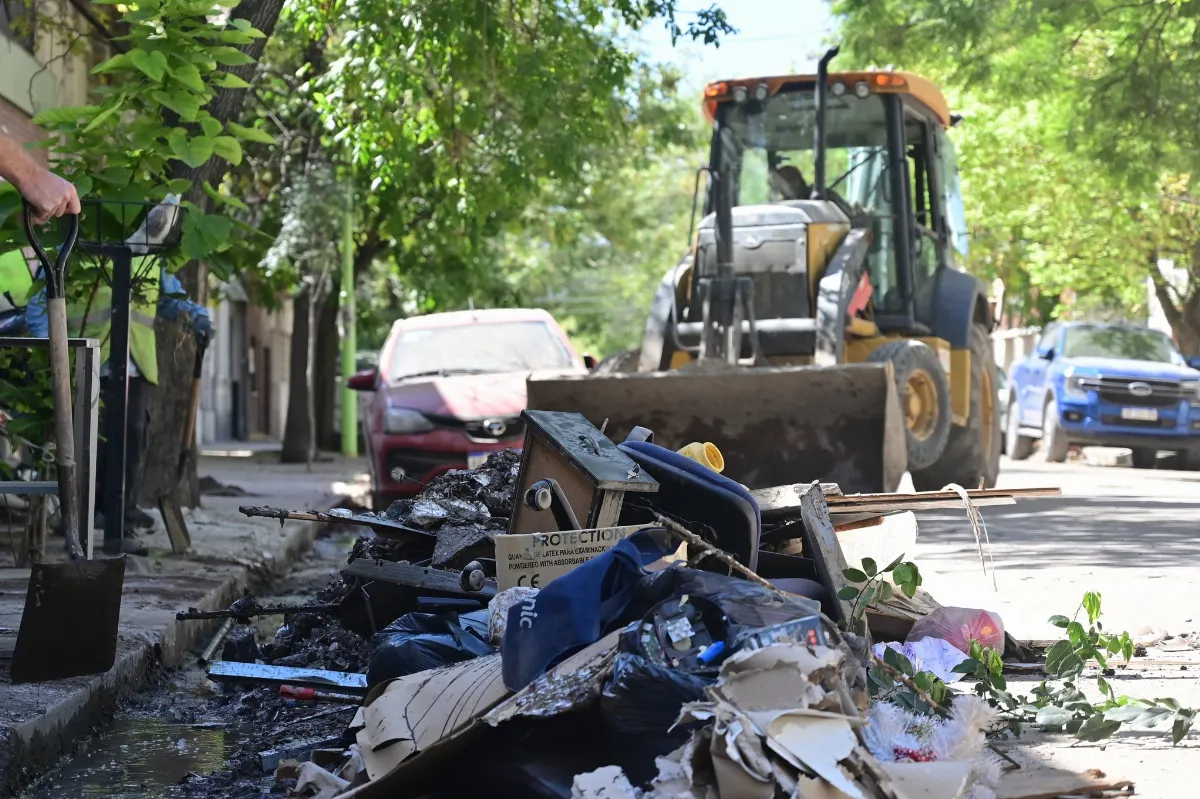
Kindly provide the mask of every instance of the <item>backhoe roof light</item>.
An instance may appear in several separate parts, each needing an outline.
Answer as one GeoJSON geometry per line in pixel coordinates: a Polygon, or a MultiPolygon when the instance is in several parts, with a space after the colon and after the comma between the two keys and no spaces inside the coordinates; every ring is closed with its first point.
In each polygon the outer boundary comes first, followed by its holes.
{"type": "Polygon", "coordinates": [[[855,95],[860,98],[865,98],[869,96],[871,91],[870,86],[866,81],[860,81],[855,84],[855,95]]]}

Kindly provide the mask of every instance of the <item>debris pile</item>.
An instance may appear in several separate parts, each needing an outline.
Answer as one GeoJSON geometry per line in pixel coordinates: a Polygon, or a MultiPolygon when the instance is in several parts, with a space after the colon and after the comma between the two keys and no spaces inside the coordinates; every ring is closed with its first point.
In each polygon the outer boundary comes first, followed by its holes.
{"type": "MultiPolygon", "coordinates": [[[[248,514],[364,525],[372,532],[357,540],[345,569],[308,605],[280,609],[244,602],[228,614],[283,612],[285,621],[271,640],[258,644],[236,633],[227,648],[239,662],[212,662],[207,676],[222,686],[221,698],[249,721],[266,727],[276,709],[304,702],[331,706],[263,749],[240,751],[226,775],[196,778],[196,785],[219,794],[271,773],[274,793],[328,799],[473,795],[669,799],[954,799],[993,799],[1002,781],[999,764],[984,744],[995,714],[984,701],[963,695],[922,715],[890,699],[875,668],[903,655],[952,683],[972,641],[1006,646],[1002,622],[991,613],[941,608],[924,592],[879,589],[875,567],[890,562],[896,586],[917,580],[901,556],[917,533],[911,510],[979,499],[984,505],[1015,501],[1020,491],[841,496],[836,486],[798,485],[752,492],[688,458],[653,445],[647,436],[616,445],[577,415],[528,412],[524,453],[499,452],[477,470],[451,472],[379,515],[244,508],[248,514]],[[870,562],[869,575],[848,567],[870,562]]],[[[895,686],[913,682],[899,669],[895,686]]],[[[1071,782],[1082,794],[1096,783],[1071,782]]]]}

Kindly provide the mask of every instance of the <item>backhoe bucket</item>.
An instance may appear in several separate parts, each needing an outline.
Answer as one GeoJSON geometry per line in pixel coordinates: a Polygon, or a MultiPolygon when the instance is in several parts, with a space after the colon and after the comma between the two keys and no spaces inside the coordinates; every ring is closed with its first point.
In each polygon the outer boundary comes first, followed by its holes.
{"type": "Polygon", "coordinates": [[[907,467],[905,431],[890,364],[855,364],[834,367],[688,368],[679,371],[570,377],[530,378],[527,383],[529,409],[579,412],[599,428],[607,419],[606,435],[619,444],[635,425],[653,430],[655,443],[675,451],[692,442],[712,442],[720,449],[725,461],[724,474],[752,489],[815,481],[839,483],[845,493],[895,491],[907,467]]]}

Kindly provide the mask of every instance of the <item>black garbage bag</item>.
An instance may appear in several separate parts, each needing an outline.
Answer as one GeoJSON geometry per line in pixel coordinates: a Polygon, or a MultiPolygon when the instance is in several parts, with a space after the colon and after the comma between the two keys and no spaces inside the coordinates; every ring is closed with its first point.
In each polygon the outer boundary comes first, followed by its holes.
{"type": "Polygon", "coordinates": [[[612,674],[600,697],[600,712],[609,733],[617,762],[635,785],[648,782],[658,773],[654,758],[666,755],[686,742],[691,733],[690,727],[682,726],[668,733],[678,717],[681,707],[686,703],[704,699],[706,687],[716,682],[714,677],[686,673],[652,663],[637,654],[625,652],[617,656],[612,674]]]}
{"type": "Polygon", "coordinates": [[[492,654],[494,650],[488,643],[488,622],[486,609],[464,614],[440,614],[410,613],[400,617],[374,636],[368,663],[367,680],[369,689],[387,680],[492,654]]]}
{"type": "Polygon", "coordinates": [[[820,602],[797,596],[787,596],[757,583],[733,576],[687,568],[677,567],[646,574],[639,583],[630,607],[642,614],[650,611],[656,604],[669,598],[686,595],[705,599],[715,604],[727,617],[732,638],[743,629],[755,629],[815,615],[820,612],[820,602]]]}

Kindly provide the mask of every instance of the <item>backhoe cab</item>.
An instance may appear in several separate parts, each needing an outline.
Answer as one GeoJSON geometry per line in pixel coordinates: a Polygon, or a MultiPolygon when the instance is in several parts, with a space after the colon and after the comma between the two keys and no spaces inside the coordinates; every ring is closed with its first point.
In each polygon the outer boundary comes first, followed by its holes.
{"type": "Polygon", "coordinates": [[[728,454],[735,429],[747,454],[730,458],[737,480],[762,483],[828,479],[846,463],[857,463],[846,490],[894,490],[905,463],[918,488],[992,486],[998,473],[1000,435],[996,401],[998,378],[989,335],[992,325],[985,285],[955,265],[967,244],[949,108],[937,87],[916,75],[890,71],[827,73],[836,49],[825,54],[817,74],[714,82],[705,89],[705,111],[713,125],[703,217],[688,253],[660,284],[647,321],[637,371],[669,382],[624,382],[607,388],[600,377],[578,386],[529,383],[530,407],[574,410],[613,421],[617,430],[654,418],[656,434],[688,440],[713,440],[728,454]],[[725,374],[686,368],[694,361],[749,367],[725,374]],[[875,378],[886,371],[845,365],[887,363],[895,384],[875,378]],[[763,453],[781,445],[801,450],[788,459],[763,453]]]}

